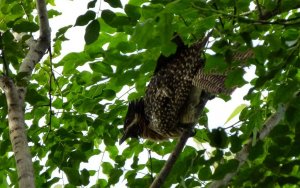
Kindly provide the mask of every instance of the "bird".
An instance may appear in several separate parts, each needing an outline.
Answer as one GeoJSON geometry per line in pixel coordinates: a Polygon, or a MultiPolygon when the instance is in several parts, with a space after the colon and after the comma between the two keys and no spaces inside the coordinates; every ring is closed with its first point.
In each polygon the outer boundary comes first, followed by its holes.
{"type": "MultiPolygon", "coordinates": [[[[203,71],[205,63],[205,59],[200,56],[208,40],[209,35],[190,46],[185,45],[179,35],[175,35],[172,41],[178,46],[175,53],[167,57],[162,55],[158,58],[156,67],[146,90],[144,98],[129,102],[127,114],[125,115],[124,130],[123,135],[119,142],[121,144],[128,138],[138,138],[140,137],[156,141],[166,140],[170,138],[176,138],[180,136],[184,130],[190,129],[194,126],[184,122],[183,112],[187,111],[187,103],[190,97],[195,94],[196,88],[200,88],[204,93],[200,94],[202,95],[206,93],[219,93],[226,90],[224,83],[225,79],[225,75],[206,75],[203,71]]],[[[194,135],[193,131],[191,131],[191,135],[194,135]]]]}

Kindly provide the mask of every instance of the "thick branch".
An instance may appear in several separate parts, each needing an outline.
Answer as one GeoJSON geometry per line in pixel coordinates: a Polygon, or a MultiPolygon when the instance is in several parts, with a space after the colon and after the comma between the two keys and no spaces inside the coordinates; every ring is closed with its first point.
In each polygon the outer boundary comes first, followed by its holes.
{"type": "Polygon", "coordinates": [[[40,36],[38,40],[36,41],[31,41],[30,48],[30,50],[24,59],[20,67],[18,72],[23,74],[22,75],[24,80],[28,81],[30,78],[33,70],[35,66],[41,59],[50,45],[50,39],[51,35],[47,12],[45,1],[46,0],[37,0],[36,2],[40,23],[40,36]]]}
{"type": "MultiPolygon", "coordinates": [[[[247,159],[249,154],[250,149],[252,146],[252,139],[249,139],[248,143],[242,148],[242,150],[237,153],[235,158],[239,163],[238,167],[235,172],[229,173],[222,179],[221,180],[217,180],[211,183],[209,187],[209,188],[213,188],[226,187],[226,186],[229,182],[236,174],[247,159]]],[[[259,133],[259,140],[263,140],[271,131],[274,127],[278,125],[278,124],[284,117],[285,112],[287,108],[286,106],[280,105],[279,106],[276,112],[267,119],[262,130],[259,133]]]]}
{"type": "Polygon", "coordinates": [[[19,182],[19,187],[24,188],[35,188],[34,174],[32,160],[28,145],[27,136],[25,128],[24,116],[23,105],[23,101],[20,100],[20,94],[23,90],[18,91],[18,90],[10,77],[2,76],[0,79],[0,87],[4,90],[6,97],[8,108],[8,116],[10,139],[12,144],[13,150],[15,157],[18,176],[19,182]]]}
{"type": "MultiPolygon", "coordinates": [[[[16,162],[19,184],[19,188],[34,188],[35,186],[34,173],[32,159],[29,148],[27,138],[27,134],[25,128],[24,113],[24,109],[26,90],[26,85],[23,84],[26,82],[19,82],[22,84],[15,84],[12,79],[6,76],[2,76],[0,79],[0,86],[5,93],[7,101],[8,109],[8,120],[10,133],[10,137],[16,162]]],[[[45,0],[38,0],[36,1],[40,24],[40,36],[38,40],[33,42],[30,46],[30,49],[28,53],[21,64],[18,73],[18,79],[20,76],[22,81],[28,81],[30,78],[33,70],[35,66],[41,59],[50,45],[50,30],[47,13],[45,0]]]]}
{"type": "Polygon", "coordinates": [[[170,172],[176,161],[179,155],[183,149],[190,135],[189,131],[184,131],[177,144],[175,148],[166,162],[164,166],[161,170],[160,172],[151,185],[150,188],[160,188],[163,184],[165,180],[170,172]]]}

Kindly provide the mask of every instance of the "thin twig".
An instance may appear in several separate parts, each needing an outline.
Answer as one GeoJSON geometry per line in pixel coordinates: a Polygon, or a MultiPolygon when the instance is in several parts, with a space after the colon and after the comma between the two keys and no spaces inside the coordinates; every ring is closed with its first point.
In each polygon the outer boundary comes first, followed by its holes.
{"type": "Polygon", "coordinates": [[[256,0],[256,4],[259,14],[259,18],[263,17],[262,16],[262,10],[258,0],[256,0]]]}
{"type": "Polygon", "coordinates": [[[240,121],[238,121],[229,126],[224,128],[225,129],[233,128],[234,127],[238,124],[242,122],[240,121]]]}
{"type": "MultiPolygon", "coordinates": [[[[9,76],[9,67],[5,57],[5,54],[4,45],[2,45],[3,47],[1,50],[1,56],[3,63],[4,67],[3,65],[3,72],[5,76],[9,76]]],[[[0,31],[0,41],[1,39],[0,44],[4,43],[3,42],[2,34],[0,31]]]]}
{"type": "Polygon", "coordinates": [[[50,66],[50,70],[49,87],[48,95],[49,97],[49,120],[48,124],[49,126],[49,130],[46,136],[46,141],[48,137],[48,136],[51,131],[52,127],[52,118],[53,114],[52,109],[52,77],[54,76],[53,74],[52,59],[52,55],[51,48],[50,46],[48,50],[49,52],[49,56],[50,66]]]}
{"type": "MultiPolygon", "coordinates": [[[[223,29],[224,29],[224,24],[221,17],[219,16],[218,18],[223,29]]],[[[213,7],[217,10],[218,10],[218,8],[216,3],[213,3],[213,7]]]]}
{"type": "MultiPolygon", "coordinates": [[[[300,22],[291,22],[289,19],[285,20],[280,19],[280,20],[268,21],[266,20],[274,15],[263,15],[261,19],[259,20],[257,20],[241,16],[242,15],[236,15],[230,14],[217,10],[207,8],[203,8],[198,6],[194,4],[192,4],[193,7],[199,10],[209,12],[213,12],[217,14],[221,15],[225,17],[234,18],[238,20],[239,22],[243,23],[259,25],[278,25],[287,26],[296,25],[300,24],[300,22]]],[[[300,7],[296,7],[294,8],[298,8],[300,7]]]]}
{"type": "Polygon", "coordinates": [[[152,162],[151,150],[148,150],[148,152],[150,163],[150,174],[152,182],[154,181],[153,175],[153,171],[152,162]]]}

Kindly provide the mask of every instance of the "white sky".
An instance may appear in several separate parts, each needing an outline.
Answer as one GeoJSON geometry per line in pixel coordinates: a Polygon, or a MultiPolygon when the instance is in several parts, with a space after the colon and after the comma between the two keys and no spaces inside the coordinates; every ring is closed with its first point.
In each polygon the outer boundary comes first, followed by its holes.
{"type": "MultiPolygon", "coordinates": [[[[225,102],[221,99],[217,98],[211,101],[209,101],[206,107],[209,109],[208,117],[210,129],[218,127],[224,127],[225,122],[235,108],[241,104],[248,102],[243,101],[243,97],[247,92],[250,87],[248,84],[241,89],[237,89],[232,95],[232,100],[225,102]]],[[[60,28],[67,25],[74,25],[77,17],[87,11],[87,3],[90,1],[76,0],[71,1],[69,0],[60,0],[56,1],[56,5],[55,9],[61,11],[62,15],[57,17],[50,20],[50,26],[52,29],[52,37],[54,37],[56,32],[60,28]]],[[[84,37],[85,27],[81,27],[77,26],[77,27],[71,29],[67,32],[66,37],[71,40],[63,43],[62,48],[62,56],[54,60],[56,62],[62,58],[65,55],[71,52],[79,52],[83,50],[84,44],[84,37]]],[[[92,169],[97,171],[101,164],[102,152],[99,156],[95,156],[91,158],[89,164],[84,164],[80,166],[90,170],[92,169]]],[[[254,69],[250,69],[245,77],[246,80],[249,81],[254,77],[254,69]]],[[[236,117],[226,125],[226,127],[234,123],[239,119],[236,117]]],[[[108,8],[107,4],[102,0],[102,10],[108,8]]],[[[59,184],[67,183],[67,178],[64,176],[62,181],[59,182],[59,184]]],[[[62,173],[57,171],[54,175],[62,178],[62,173]]],[[[91,185],[95,183],[97,177],[93,177],[91,180],[91,185]]],[[[118,187],[125,187],[125,181],[120,185],[119,183],[118,187]]],[[[189,139],[188,143],[193,145],[193,139],[189,139]]],[[[96,5],[96,13],[99,9],[99,5],[96,5]]],[[[148,160],[148,155],[146,153],[145,160],[148,160]]],[[[105,162],[105,155],[104,160],[105,162]]]]}

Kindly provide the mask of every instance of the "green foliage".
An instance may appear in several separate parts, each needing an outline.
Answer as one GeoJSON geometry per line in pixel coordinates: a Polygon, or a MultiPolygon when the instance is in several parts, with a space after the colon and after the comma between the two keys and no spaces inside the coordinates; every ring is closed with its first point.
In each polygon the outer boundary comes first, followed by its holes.
{"type": "MultiPolygon", "coordinates": [[[[242,104],[233,111],[226,122],[239,114],[240,123],[226,128],[208,130],[207,109],[201,116],[197,130],[192,146],[186,146],[173,168],[163,187],[188,187],[205,186],[212,181],[221,179],[227,174],[239,170],[230,183],[231,187],[294,187],[300,185],[300,127],[299,90],[300,86],[299,53],[299,25],[300,15],[297,10],[300,6],[299,1],[269,1],[239,0],[235,1],[221,0],[214,1],[158,0],[149,1],[129,0],[127,4],[122,4],[120,0],[105,0],[113,9],[106,9],[98,13],[99,0],[88,1],[86,13],[77,17],[74,28],[85,27],[85,44],[83,52],[70,52],[61,58],[62,43],[68,40],[67,35],[72,25],[61,27],[53,36],[53,65],[48,59],[36,65],[31,81],[23,80],[23,73],[17,73],[20,65],[29,49],[25,42],[39,28],[33,1],[22,1],[2,0],[0,4],[0,64],[6,63],[10,67],[9,74],[20,85],[27,86],[25,113],[28,136],[33,157],[37,187],[49,187],[55,185],[60,179],[53,174],[57,170],[64,172],[68,181],[67,187],[81,186],[104,187],[116,186],[125,184],[129,187],[149,187],[155,175],[159,172],[175,146],[176,140],[157,143],[132,139],[121,147],[116,146],[122,132],[121,126],[127,109],[127,101],[139,98],[143,95],[160,53],[167,56],[175,53],[176,45],[170,42],[176,32],[188,46],[203,37],[209,30],[214,29],[211,42],[205,55],[206,61],[205,72],[227,73],[226,86],[241,87],[248,83],[251,88],[243,98],[249,102],[247,106],[242,104]],[[259,132],[268,118],[280,104],[288,105],[284,120],[272,130],[266,139],[259,141],[259,132]],[[240,167],[234,158],[236,153],[240,152],[250,138],[253,138],[246,163],[240,167]],[[83,168],[82,164],[99,155],[105,156],[101,162],[97,161],[93,165],[98,171],[83,168]],[[243,60],[232,61],[234,54],[244,52],[250,49],[254,51],[254,56],[243,60]],[[248,66],[255,70],[255,78],[248,82],[243,79],[248,66]],[[97,182],[91,182],[91,176],[98,177],[97,182]],[[202,145],[210,145],[210,149],[204,149],[202,145]],[[254,9],[253,5],[259,6],[261,11],[254,9]]],[[[5,95],[1,92],[0,97],[0,186],[10,187],[15,186],[18,179],[7,127],[7,109],[5,95]]],[[[60,15],[55,6],[55,1],[46,1],[54,7],[47,12],[50,18],[60,15]]]]}
{"type": "Polygon", "coordinates": [[[90,22],[86,28],[86,32],[84,38],[87,45],[92,43],[96,41],[98,39],[100,30],[100,22],[99,24],[98,20],[93,20],[91,23],[90,22]]]}
{"type": "Polygon", "coordinates": [[[94,11],[88,10],[85,14],[78,17],[76,21],[75,26],[82,26],[88,24],[88,22],[94,19],[96,15],[96,13],[94,11]]]}

